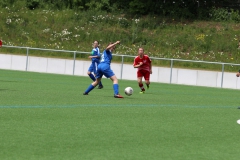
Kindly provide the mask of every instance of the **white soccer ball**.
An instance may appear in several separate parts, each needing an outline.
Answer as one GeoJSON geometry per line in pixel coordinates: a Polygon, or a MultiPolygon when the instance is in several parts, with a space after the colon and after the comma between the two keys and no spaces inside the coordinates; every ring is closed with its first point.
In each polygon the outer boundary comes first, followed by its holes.
{"type": "Polygon", "coordinates": [[[238,122],[236,123],[240,124],[240,119],[236,121],[238,122]]]}
{"type": "Polygon", "coordinates": [[[133,93],[133,88],[129,87],[126,87],[125,90],[125,94],[129,96],[131,96],[133,93]]]}

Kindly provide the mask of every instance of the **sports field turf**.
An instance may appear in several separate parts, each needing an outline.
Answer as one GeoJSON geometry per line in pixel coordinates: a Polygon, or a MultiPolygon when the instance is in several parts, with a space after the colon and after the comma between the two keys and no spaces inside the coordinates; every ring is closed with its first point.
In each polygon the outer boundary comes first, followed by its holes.
{"type": "Polygon", "coordinates": [[[236,109],[240,104],[239,90],[200,87],[155,83],[151,83],[150,89],[144,94],[138,94],[139,90],[136,81],[119,80],[121,94],[124,95],[123,91],[125,87],[130,86],[134,88],[134,95],[120,99],[113,98],[112,82],[108,79],[103,79],[104,90],[94,89],[88,96],[81,95],[91,82],[90,78],[86,77],[24,72],[16,71],[0,70],[0,160],[50,159],[63,160],[69,159],[82,160],[120,160],[124,159],[149,160],[157,159],[170,160],[238,160],[240,157],[240,125],[236,123],[240,116],[240,109],[236,109]]]}

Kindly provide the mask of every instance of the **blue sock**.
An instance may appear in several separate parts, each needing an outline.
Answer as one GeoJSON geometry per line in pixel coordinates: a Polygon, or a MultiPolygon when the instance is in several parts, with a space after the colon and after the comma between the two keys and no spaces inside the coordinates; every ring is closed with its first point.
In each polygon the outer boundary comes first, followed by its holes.
{"type": "Polygon", "coordinates": [[[93,74],[90,73],[89,76],[94,82],[96,79],[93,74]]]}
{"type": "Polygon", "coordinates": [[[113,84],[114,94],[114,95],[118,95],[119,94],[118,87],[119,89],[119,85],[117,84],[113,84]]]}
{"type": "Polygon", "coordinates": [[[100,80],[99,85],[99,86],[103,86],[100,80]]]}
{"type": "Polygon", "coordinates": [[[94,87],[91,83],[87,89],[86,89],[85,93],[89,93],[93,88],[94,90],[94,87]]]}

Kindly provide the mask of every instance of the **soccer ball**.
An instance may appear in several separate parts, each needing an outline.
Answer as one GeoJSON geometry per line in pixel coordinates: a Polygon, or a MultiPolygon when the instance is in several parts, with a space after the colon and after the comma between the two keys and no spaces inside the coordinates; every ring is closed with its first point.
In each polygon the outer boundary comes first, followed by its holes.
{"type": "Polygon", "coordinates": [[[129,96],[131,96],[133,93],[133,88],[129,87],[126,87],[125,90],[125,94],[129,96]]]}

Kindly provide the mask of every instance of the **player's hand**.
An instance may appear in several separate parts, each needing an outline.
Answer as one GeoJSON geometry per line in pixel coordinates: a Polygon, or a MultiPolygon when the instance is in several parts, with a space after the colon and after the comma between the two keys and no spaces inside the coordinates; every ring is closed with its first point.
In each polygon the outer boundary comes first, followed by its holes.
{"type": "Polygon", "coordinates": [[[115,44],[120,44],[120,41],[116,41],[115,44]]]}
{"type": "Polygon", "coordinates": [[[90,59],[93,57],[91,56],[87,57],[90,59]]]}
{"type": "Polygon", "coordinates": [[[152,70],[150,70],[150,74],[152,74],[152,70]]]}
{"type": "Polygon", "coordinates": [[[143,65],[143,62],[141,62],[140,61],[139,66],[143,65]]]}
{"type": "Polygon", "coordinates": [[[236,75],[238,78],[240,75],[239,71],[236,75]]]}

